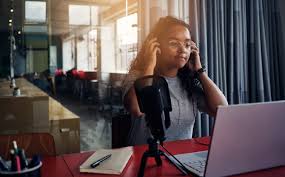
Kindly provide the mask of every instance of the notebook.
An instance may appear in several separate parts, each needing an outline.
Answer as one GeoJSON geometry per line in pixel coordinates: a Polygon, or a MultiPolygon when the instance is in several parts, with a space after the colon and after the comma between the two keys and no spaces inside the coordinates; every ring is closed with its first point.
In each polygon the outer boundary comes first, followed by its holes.
{"type": "Polygon", "coordinates": [[[80,172],[92,173],[109,174],[115,174],[120,175],[122,172],[133,153],[133,147],[123,147],[125,148],[111,149],[102,149],[98,150],[91,155],[80,167],[80,172]],[[111,157],[101,163],[97,167],[93,168],[90,167],[91,164],[96,161],[109,154],[111,154],[111,157]]]}
{"type": "Polygon", "coordinates": [[[285,165],[284,151],[285,147],[285,128],[284,130],[285,120],[284,114],[285,106],[285,101],[275,101],[277,102],[272,102],[248,104],[232,105],[227,107],[219,107],[214,126],[213,134],[209,151],[205,151],[175,155],[181,161],[188,170],[199,176],[212,177],[227,176],[265,169],[285,165]]]}

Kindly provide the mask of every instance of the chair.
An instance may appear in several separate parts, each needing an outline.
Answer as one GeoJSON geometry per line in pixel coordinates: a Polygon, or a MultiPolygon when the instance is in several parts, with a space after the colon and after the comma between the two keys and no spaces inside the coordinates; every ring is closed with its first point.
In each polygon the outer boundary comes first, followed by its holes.
{"type": "Polygon", "coordinates": [[[110,73],[110,96],[109,100],[110,100],[111,111],[113,111],[116,113],[121,112],[124,110],[122,97],[123,93],[123,87],[122,89],[123,81],[126,76],[126,74],[114,73],[110,73]]]}
{"type": "Polygon", "coordinates": [[[27,157],[29,158],[36,154],[38,155],[45,156],[56,156],[56,152],[54,139],[52,135],[48,133],[19,133],[21,134],[4,135],[0,135],[0,145],[1,143],[0,150],[0,154],[4,159],[8,159],[10,158],[10,154],[9,153],[12,148],[12,142],[15,140],[17,143],[18,148],[24,149],[27,157]]]}

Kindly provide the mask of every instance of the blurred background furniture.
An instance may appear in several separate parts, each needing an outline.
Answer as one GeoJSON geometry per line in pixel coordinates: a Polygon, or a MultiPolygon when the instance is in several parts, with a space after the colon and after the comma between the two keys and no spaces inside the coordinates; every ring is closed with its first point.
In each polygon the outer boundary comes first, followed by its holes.
{"type": "Polygon", "coordinates": [[[54,137],[57,155],[78,152],[80,151],[80,119],[77,115],[70,111],[57,101],[23,78],[16,79],[17,85],[21,90],[22,95],[17,97],[11,95],[12,91],[9,87],[9,81],[3,81],[0,85],[0,123],[0,135],[6,135],[24,133],[50,133],[54,137]]]}
{"type": "Polygon", "coordinates": [[[107,86],[107,94],[106,99],[107,97],[107,102],[105,103],[109,109],[112,115],[114,115],[118,113],[122,113],[124,110],[123,102],[122,97],[122,86],[126,73],[109,73],[109,80],[107,86]]]}

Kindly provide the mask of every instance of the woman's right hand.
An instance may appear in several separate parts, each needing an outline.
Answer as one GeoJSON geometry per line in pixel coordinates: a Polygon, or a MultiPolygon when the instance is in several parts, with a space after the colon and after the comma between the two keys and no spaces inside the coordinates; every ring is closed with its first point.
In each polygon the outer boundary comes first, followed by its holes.
{"type": "Polygon", "coordinates": [[[147,75],[152,75],[154,71],[155,65],[156,67],[157,58],[157,54],[161,54],[161,51],[159,47],[160,46],[159,42],[158,42],[156,37],[152,38],[150,38],[146,40],[145,47],[144,59],[147,60],[146,65],[146,69],[147,75]]]}

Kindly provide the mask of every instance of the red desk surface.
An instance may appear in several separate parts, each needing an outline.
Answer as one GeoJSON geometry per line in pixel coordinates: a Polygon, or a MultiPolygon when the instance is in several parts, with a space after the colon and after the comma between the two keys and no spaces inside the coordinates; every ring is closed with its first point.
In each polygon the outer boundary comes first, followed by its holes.
{"type": "Polygon", "coordinates": [[[43,161],[42,159],[43,164],[41,168],[41,177],[71,177],[72,175],[65,162],[62,156],[58,156],[56,157],[44,157],[43,161]]]}
{"type": "MultiPolygon", "coordinates": [[[[85,153],[80,153],[65,155],[61,157],[55,157],[53,161],[53,159],[44,159],[44,164],[42,170],[42,177],[51,176],[58,176],[63,177],[67,176],[84,177],[117,177],[120,175],[103,175],[97,174],[79,173],[79,166],[94,152],[83,152],[85,153]],[[50,175],[45,175],[46,172],[50,173],[50,175]]],[[[163,161],[162,166],[158,167],[155,162],[154,158],[148,158],[147,164],[145,170],[144,177],[154,177],[169,176],[167,177],[183,176],[180,172],[163,157],[162,158],[163,161]]],[[[208,148],[207,146],[198,144],[193,140],[179,140],[181,141],[170,142],[166,142],[165,146],[167,150],[174,154],[186,153],[207,150],[208,148]]],[[[128,163],[126,167],[121,175],[123,177],[136,177],[139,169],[142,155],[149,148],[145,145],[141,146],[134,146],[134,153],[128,163]]],[[[237,176],[244,177],[277,177],[285,176],[285,167],[279,167],[271,169],[239,175],[237,176]]],[[[200,142],[209,143],[209,137],[196,139],[200,142]]]]}

